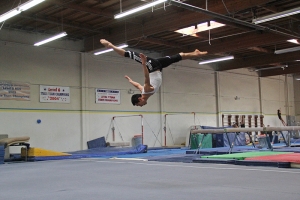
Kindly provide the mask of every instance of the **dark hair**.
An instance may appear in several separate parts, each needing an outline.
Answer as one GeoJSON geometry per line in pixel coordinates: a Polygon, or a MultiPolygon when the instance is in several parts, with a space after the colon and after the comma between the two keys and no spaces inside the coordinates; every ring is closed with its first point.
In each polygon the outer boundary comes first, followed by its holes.
{"type": "Polygon", "coordinates": [[[134,106],[139,102],[139,99],[137,99],[143,95],[140,94],[134,94],[133,96],[132,94],[131,101],[134,106]]]}

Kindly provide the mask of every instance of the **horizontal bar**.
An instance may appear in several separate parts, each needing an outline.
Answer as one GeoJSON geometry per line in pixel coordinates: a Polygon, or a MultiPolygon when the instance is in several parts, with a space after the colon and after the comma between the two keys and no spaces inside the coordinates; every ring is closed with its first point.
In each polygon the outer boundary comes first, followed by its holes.
{"type": "Polygon", "coordinates": [[[287,131],[300,130],[300,126],[286,126],[284,127],[266,127],[248,128],[231,128],[213,129],[205,129],[191,130],[191,134],[204,133],[213,133],[218,134],[232,132],[250,132],[267,131],[287,131]]]}
{"type": "Polygon", "coordinates": [[[124,116],[114,116],[113,119],[119,117],[131,117],[138,116],[143,117],[143,115],[128,115],[124,116]]]}

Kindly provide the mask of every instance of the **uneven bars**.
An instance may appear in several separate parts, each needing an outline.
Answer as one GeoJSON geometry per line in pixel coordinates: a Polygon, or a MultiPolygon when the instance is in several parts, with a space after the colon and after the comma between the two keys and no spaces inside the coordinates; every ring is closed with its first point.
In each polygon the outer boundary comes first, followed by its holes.
{"type": "MultiPolygon", "coordinates": [[[[144,137],[144,132],[143,119],[143,115],[139,114],[141,115],[133,115],[119,116],[113,116],[112,120],[114,121],[115,118],[120,117],[133,117],[137,116],[141,117],[141,129],[142,133],[141,131],[142,139],[142,143],[143,145],[144,137]]],[[[114,125],[112,129],[113,131],[113,141],[115,141],[115,138],[114,125]]]]}
{"type": "Polygon", "coordinates": [[[232,132],[251,132],[266,131],[264,132],[271,131],[289,131],[300,130],[300,126],[286,126],[284,127],[269,127],[251,128],[232,128],[214,129],[205,129],[191,130],[191,134],[204,133],[213,133],[218,134],[232,132]]]}
{"type": "MultiPolygon", "coordinates": [[[[195,123],[195,117],[196,113],[194,112],[190,112],[192,113],[179,113],[181,114],[177,113],[165,114],[164,119],[165,117],[164,125],[164,129],[163,127],[164,131],[164,143],[166,147],[167,145],[166,146],[167,141],[167,132],[166,127],[167,119],[167,115],[173,115],[188,114],[193,114],[194,116],[194,125],[195,123]]],[[[195,127],[196,129],[196,124],[195,127]]]]}

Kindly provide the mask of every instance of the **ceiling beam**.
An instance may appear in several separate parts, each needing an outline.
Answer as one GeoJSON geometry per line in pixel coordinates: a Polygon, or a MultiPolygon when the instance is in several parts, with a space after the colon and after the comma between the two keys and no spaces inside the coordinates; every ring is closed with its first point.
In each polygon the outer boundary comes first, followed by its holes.
{"type": "Polygon", "coordinates": [[[250,47],[247,49],[251,50],[264,53],[272,53],[274,52],[270,50],[265,48],[257,47],[250,47]]]}
{"type": "MultiPolygon", "coordinates": [[[[99,43],[100,38],[105,38],[113,43],[117,44],[126,42],[131,40],[135,40],[139,39],[144,36],[149,36],[160,32],[167,31],[173,31],[183,27],[189,26],[192,24],[194,24],[210,19],[211,17],[201,13],[187,11],[185,10],[179,11],[171,6],[165,10],[161,9],[147,15],[140,15],[140,24],[130,23],[134,17],[116,20],[116,27],[112,27],[112,33],[104,35],[104,34],[85,39],[85,50],[88,52],[104,47],[99,43]],[[126,37],[126,41],[124,41],[126,37]]],[[[269,2],[269,0],[245,0],[241,1],[237,0],[226,1],[226,6],[228,10],[241,10],[257,5],[262,5],[269,2]]],[[[223,4],[216,0],[210,0],[208,6],[211,11],[222,14],[226,14],[227,12],[223,4]]],[[[188,2],[198,7],[205,7],[205,2],[196,0],[188,1],[188,2]]]]}
{"type": "Polygon", "coordinates": [[[47,3],[51,5],[56,4],[54,5],[58,6],[74,10],[85,13],[87,13],[99,16],[110,18],[110,19],[113,18],[113,14],[111,12],[103,11],[100,9],[96,9],[88,7],[84,7],[84,6],[73,3],[64,3],[60,0],[50,0],[52,1],[48,1],[44,2],[47,3]]]}
{"type": "MultiPolygon", "coordinates": [[[[36,17],[28,14],[22,13],[19,15],[23,18],[29,19],[31,20],[38,21],[50,24],[58,25],[61,26],[62,24],[61,19],[50,19],[45,16],[38,15],[40,16],[38,17],[36,17]]],[[[68,22],[66,20],[63,22],[63,26],[73,28],[84,30],[95,33],[103,33],[103,31],[98,31],[93,29],[92,27],[84,25],[77,24],[68,22]]]]}
{"type": "Polygon", "coordinates": [[[199,7],[184,3],[179,1],[169,0],[168,2],[172,5],[176,6],[189,10],[196,12],[202,13],[207,15],[211,17],[223,20],[243,26],[248,27],[254,29],[261,30],[265,30],[268,28],[266,27],[254,24],[234,18],[221,14],[205,9],[199,7]]]}
{"type": "Polygon", "coordinates": [[[217,69],[219,71],[223,71],[241,68],[246,68],[257,67],[273,63],[279,63],[290,62],[290,61],[299,59],[299,51],[295,51],[297,52],[293,52],[282,54],[270,54],[259,56],[252,57],[240,59],[236,59],[228,61],[221,63],[218,64],[217,69]]]}
{"type": "Polygon", "coordinates": [[[173,42],[170,42],[158,39],[156,38],[146,37],[142,39],[142,41],[150,43],[155,44],[166,46],[174,48],[178,48],[180,46],[173,42]]]}
{"type": "MultiPolygon", "coordinates": [[[[187,51],[185,52],[196,50],[194,49],[198,49],[201,51],[207,51],[209,55],[210,54],[217,54],[239,50],[250,48],[254,46],[266,45],[275,43],[277,42],[286,41],[287,38],[281,35],[278,35],[270,33],[261,33],[255,32],[251,31],[253,32],[249,32],[238,35],[230,36],[222,38],[214,39],[210,41],[211,44],[208,43],[208,41],[204,43],[204,42],[191,45],[183,47],[179,50],[183,51],[187,51]]],[[[178,54],[178,49],[171,49],[168,51],[164,52],[165,55],[169,55],[173,54],[177,52],[178,54]]]]}
{"type": "Polygon", "coordinates": [[[279,75],[287,74],[300,73],[300,64],[294,64],[296,65],[292,65],[286,68],[284,68],[284,70],[280,68],[276,69],[268,70],[259,71],[258,73],[260,77],[265,77],[279,75]]]}

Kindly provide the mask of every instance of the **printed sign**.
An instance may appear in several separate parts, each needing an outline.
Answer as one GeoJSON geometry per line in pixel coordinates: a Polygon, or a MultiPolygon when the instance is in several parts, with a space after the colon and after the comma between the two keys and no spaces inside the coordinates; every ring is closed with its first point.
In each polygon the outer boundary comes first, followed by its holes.
{"type": "Polygon", "coordinates": [[[119,90],[103,89],[96,89],[96,103],[100,103],[113,104],[120,104],[120,92],[119,90]]]}
{"type": "Polygon", "coordinates": [[[40,85],[40,102],[44,102],[61,103],[70,103],[70,88],[68,87],[52,86],[48,86],[40,85]]]}
{"type": "Polygon", "coordinates": [[[30,84],[28,83],[17,82],[11,81],[0,81],[0,100],[11,100],[26,101],[30,101],[30,84]]]}

